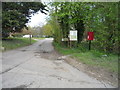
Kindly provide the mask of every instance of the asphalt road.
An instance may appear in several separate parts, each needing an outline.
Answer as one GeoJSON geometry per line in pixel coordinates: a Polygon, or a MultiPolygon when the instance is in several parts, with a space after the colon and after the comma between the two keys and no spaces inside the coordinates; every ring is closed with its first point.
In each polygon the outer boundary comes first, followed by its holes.
{"type": "Polygon", "coordinates": [[[112,88],[114,87],[110,85],[103,82],[101,82],[96,79],[89,76],[81,71],[80,71],[68,64],[63,60],[51,60],[43,58],[42,59],[42,55],[45,53],[50,53],[55,50],[54,49],[51,43],[52,43],[52,39],[43,39],[45,40],[40,40],[36,43],[32,45],[21,48],[14,50],[8,51],[3,53],[2,58],[2,70],[0,74],[1,77],[2,75],[2,88],[112,88]]]}

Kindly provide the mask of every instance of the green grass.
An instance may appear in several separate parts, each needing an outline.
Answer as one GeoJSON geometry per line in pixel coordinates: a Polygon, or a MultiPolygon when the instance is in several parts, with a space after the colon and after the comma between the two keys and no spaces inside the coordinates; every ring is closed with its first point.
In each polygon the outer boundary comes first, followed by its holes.
{"type": "MultiPolygon", "coordinates": [[[[29,38],[9,38],[5,40],[2,40],[2,47],[6,48],[5,49],[4,51],[14,49],[25,46],[30,45],[30,41],[29,38]]],[[[37,41],[32,39],[31,42],[31,44],[35,43],[37,41]]]]}
{"type": "Polygon", "coordinates": [[[116,72],[117,74],[118,70],[118,59],[117,55],[112,55],[104,56],[100,55],[100,56],[95,54],[94,52],[96,51],[88,51],[90,52],[80,53],[74,53],[73,56],[74,57],[81,61],[82,62],[91,66],[95,66],[102,67],[106,69],[107,69],[112,72],[116,72]]]}
{"type": "Polygon", "coordinates": [[[95,66],[107,69],[108,70],[111,72],[119,73],[118,72],[118,55],[112,54],[108,54],[104,52],[96,51],[98,50],[93,50],[89,51],[87,47],[87,49],[82,47],[81,48],[82,44],[80,47],[76,48],[70,48],[64,47],[58,44],[54,43],[53,43],[55,47],[56,50],[60,53],[64,55],[70,55],[78,60],[83,63],[90,66],[95,66]],[[103,56],[106,55],[108,56],[103,56]]]}

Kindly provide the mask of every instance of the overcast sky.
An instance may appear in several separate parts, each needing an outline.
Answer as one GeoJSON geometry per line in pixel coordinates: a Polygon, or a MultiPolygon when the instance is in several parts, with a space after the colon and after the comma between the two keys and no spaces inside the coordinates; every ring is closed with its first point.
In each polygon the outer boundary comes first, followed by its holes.
{"type": "Polygon", "coordinates": [[[30,21],[27,25],[31,26],[32,27],[38,26],[42,26],[46,24],[46,18],[49,16],[42,13],[40,11],[36,13],[37,14],[32,15],[31,19],[28,21],[30,21]]]}

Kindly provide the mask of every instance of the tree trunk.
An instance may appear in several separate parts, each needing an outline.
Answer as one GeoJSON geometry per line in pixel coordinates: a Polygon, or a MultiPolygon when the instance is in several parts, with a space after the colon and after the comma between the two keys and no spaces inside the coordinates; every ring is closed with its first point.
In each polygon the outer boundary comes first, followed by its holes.
{"type": "Polygon", "coordinates": [[[77,40],[78,38],[77,42],[80,43],[81,43],[81,42],[83,38],[83,36],[85,29],[84,25],[83,20],[80,20],[80,21],[76,23],[75,28],[76,29],[78,33],[77,34],[77,40]]]}

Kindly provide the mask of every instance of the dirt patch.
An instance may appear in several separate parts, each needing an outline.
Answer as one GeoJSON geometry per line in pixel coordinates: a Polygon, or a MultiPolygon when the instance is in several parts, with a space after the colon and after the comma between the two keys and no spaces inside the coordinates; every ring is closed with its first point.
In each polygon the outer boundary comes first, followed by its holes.
{"type": "Polygon", "coordinates": [[[56,51],[54,50],[50,52],[44,52],[46,51],[42,52],[35,52],[39,54],[41,58],[43,58],[51,60],[56,60],[60,57],[63,56],[56,51]]]}
{"type": "Polygon", "coordinates": [[[109,72],[109,71],[104,69],[100,67],[90,66],[87,65],[82,63],[74,58],[68,57],[64,60],[71,65],[79,70],[84,72],[88,74],[90,76],[95,78],[100,81],[103,81],[107,83],[116,87],[118,87],[118,78],[117,74],[113,73],[114,72],[109,72]]]}
{"type": "Polygon", "coordinates": [[[20,50],[23,52],[28,51],[26,50],[20,50]]]}

